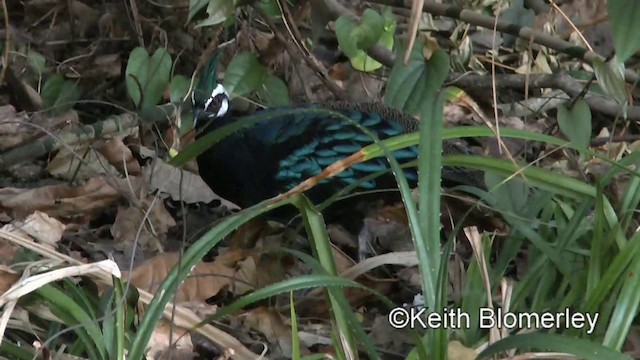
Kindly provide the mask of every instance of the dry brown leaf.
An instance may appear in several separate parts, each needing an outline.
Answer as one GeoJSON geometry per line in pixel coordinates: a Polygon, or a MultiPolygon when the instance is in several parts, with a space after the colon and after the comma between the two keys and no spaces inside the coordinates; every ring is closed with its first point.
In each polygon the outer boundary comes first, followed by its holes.
{"type": "Polygon", "coordinates": [[[49,216],[45,213],[38,211],[36,211],[27,217],[24,222],[16,220],[11,224],[2,228],[12,227],[14,230],[24,234],[38,242],[50,246],[54,248],[61,238],[66,226],[56,219],[49,216]]]}
{"type": "Polygon", "coordinates": [[[76,68],[71,69],[71,68],[64,72],[65,77],[70,78],[77,78],[82,79],[85,83],[88,80],[104,81],[106,79],[113,79],[121,76],[122,66],[122,60],[119,54],[108,54],[104,55],[100,55],[95,58],[92,64],[87,64],[86,68],[79,70],[76,68]]]}
{"type": "Polygon", "coordinates": [[[258,217],[239,227],[233,234],[229,242],[230,249],[236,249],[238,250],[254,248],[258,242],[266,236],[269,229],[268,224],[262,217],[258,217]]]}
{"type": "MultiPolygon", "coordinates": [[[[235,295],[241,295],[249,291],[269,285],[285,279],[288,271],[296,264],[296,260],[286,254],[266,251],[262,251],[258,256],[249,257],[238,264],[238,271],[236,276],[237,280],[229,290],[235,295]]],[[[268,249],[274,247],[286,246],[290,229],[284,227],[272,226],[263,219],[255,219],[241,226],[233,235],[229,244],[229,250],[268,249]]]]}
{"type": "Polygon", "coordinates": [[[195,353],[191,337],[188,331],[176,326],[172,328],[172,324],[166,320],[162,319],[155,328],[149,341],[147,355],[147,359],[195,359],[197,354],[195,353]]]}
{"type": "Polygon", "coordinates": [[[14,107],[10,105],[6,105],[4,106],[0,106],[0,151],[6,150],[24,142],[28,136],[30,135],[18,130],[21,127],[20,122],[25,122],[28,118],[25,112],[17,115],[14,107]]]}
{"type": "Polygon", "coordinates": [[[377,315],[374,319],[369,336],[373,343],[376,347],[385,349],[389,351],[401,354],[406,353],[412,348],[413,340],[410,332],[403,328],[399,329],[393,328],[390,324],[387,316],[381,315],[377,315]],[[393,337],[389,335],[393,333],[393,337]]]}
{"type": "Polygon", "coordinates": [[[267,341],[272,346],[269,346],[271,352],[269,357],[276,358],[283,356],[290,356],[292,351],[291,334],[291,326],[287,324],[279,313],[273,309],[264,307],[260,307],[246,313],[243,317],[245,326],[264,335],[267,341]]]}
{"type": "Polygon", "coordinates": [[[374,244],[369,244],[374,247],[376,253],[382,253],[390,251],[410,251],[414,249],[405,209],[402,203],[385,207],[379,210],[372,216],[365,218],[364,223],[363,232],[368,231],[371,239],[375,239],[374,244]]]}
{"type": "Polygon", "coordinates": [[[476,359],[478,354],[474,349],[466,347],[460,342],[456,340],[449,342],[448,347],[448,358],[452,360],[472,360],[476,359]]]}
{"type": "Polygon", "coordinates": [[[144,166],[142,171],[144,179],[150,179],[149,187],[150,191],[157,191],[163,194],[169,195],[174,201],[182,201],[189,204],[194,203],[209,203],[215,200],[219,200],[222,205],[230,209],[237,209],[237,206],[213,193],[200,176],[177,168],[166,163],[155,157],[152,152],[144,151],[141,148],[140,155],[144,157],[154,156],[154,159],[149,166],[144,166]]]}
{"type": "Polygon", "coordinates": [[[120,197],[119,191],[109,185],[103,177],[96,177],[88,180],[83,186],[53,185],[33,189],[23,188],[0,188],[0,211],[4,212],[12,218],[22,219],[35,211],[41,211],[53,217],[60,218],[67,218],[79,216],[90,217],[100,212],[106,207],[117,201],[120,197]]]}
{"type": "Polygon", "coordinates": [[[141,173],[141,169],[140,165],[134,157],[131,151],[124,143],[122,138],[119,137],[111,139],[98,141],[94,145],[97,151],[105,157],[109,163],[115,167],[121,174],[137,176],[141,173]]]}
{"type": "MultiPolygon", "coordinates": [[[[256,260],[252,257],[248,257],[245,259],[238,262],[236,275],[234,278],[238,281],[231,281],[229,290],[237,296],[245,294],[251,291],[255,290],[256,286],[259,286],[257,279],[257,271],[256,260]]],[[[263,274],[269,272],[263,271],[263,274]]]]}
{"type": "Polygon", "coordinates": [[[70,148],[64,147],[60,150],[50,162],[46,169],[53,176],[66,180],[85,180],[100,174],[107,174],[115,176],[121,175],[116,168],[101,154],[95,151],[92,144],[85,143],[76,145],[70,148]]]}
{"type": "Polygon", "coordinates": [[[5,240],[0,239],[0,265],[6,265],[14,263],[14,259],[16,252],[21,248],[5,240]]]}
{"type": "Polygon", "coordinates": [[[54,117],[48,116],[42,113],[37,113],[30,117],[23,113],[17,114],[15,109],[12,105],[0,106],[0,152],[35,140],[47,134],[39,129],[43,128],[55,133],[62,130],[69,131],[76,127],[79,121],[76,111],[70,111],[60,116],[54,117]]]}
{"type": "Polygon", "coordinates": [[[3,265],[0,265],[0,295],[6,292],[14,283],[20,279],[20,275],[14,271],[11,270],[7,267],[3,265]]]}
{"type": "MultiPolygon", "coordinates": [[[[216,295],[223,289],[227,287],[234,281],[241,281],[237,278],[236,267],[238,262],[247,258],[253,252],[241,251],[229,251],[217,257],[213,262],[197,264],[191,272],[188,278],[176,292],[176,302],[203,302],[209,298],[216,295]]],[[[164,280],[169,272],[178,262],[180,258],[180,253],[165,253],[149,260],[135,269],[130,277],[130,282],[139,288],[153,293],[164,280]]]]}
{"type": "MultiPolygon", "coordinates": [[[[305,316],[324,317],[328,316],[330,312],[329,305],[322,296],[323,289],[315,289],[306,295],[296,306],[300,313],[305,316]]],[[[359,276],[354,280],[365,287],[384,294],[388,293],[396,280],[392,279],[377,278],[368,274],[364,274],[359,276]]],[[[368,304],[373,296],[371,292],[358,288],[348,287],[344,289],[345,297],[349,302],[352,307],[357,308],[368,304]]],[[[332,251],[336,267],[339,273],[343,273],[357,264],[348,256],[334,246],[332,246],[332,251]]]]}
{"type": "Polygon", "coordinates": [[[149,195],[141,201],[141,208],[130,206],[118,206],[118,209],[115,221],[111,228],[111,233],[115,241],[119,244],[133,244],[137,239],[136,248],[147,249],[161,249],[167,237],[167,233],[170,227],[175,226],[176,222],[166,209],[162,201],[154,201],[149,195]],[[150,205],[151,209],[144,218],[150,205]],[[144,220],[148,222],[141,227],[144,220]]]}

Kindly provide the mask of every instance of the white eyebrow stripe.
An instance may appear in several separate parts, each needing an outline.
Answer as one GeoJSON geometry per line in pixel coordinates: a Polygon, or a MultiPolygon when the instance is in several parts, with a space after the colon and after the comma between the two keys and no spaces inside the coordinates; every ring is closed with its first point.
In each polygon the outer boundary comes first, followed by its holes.
{"type": "Polygon", "coordinates": [[[220,107],[216,115],[216,117],[221,117],[225,115],[229,108],[229,100],[226,98],[224,98],[221,103],[220,107]]]}
{"type": "Polygon", "coordinates": [[[223,86],[223,85],[218,83],[216,87],[213,90],[211,94],[211,98],[213,98],[218,95],[223,94],[225,94],[228,98],[228,94],[226,90],[223,86]]]}
{"type": "MultiPolygon", "coordinates": [[[[224,94],[226,98],[228,98],[228,94],[222,84],[217,84],[217,85],[212,92],[210,97],[207,100],[204,105],[204,108],[207,109],[212,102],[215,97],[219,95],[224,94]]],[[[225,99],[221,104],[220,108],[217,114],[216,113],[216,117],[219,117],[223,115],[227,112],[228,108],[228,100],[225,99]]]]}

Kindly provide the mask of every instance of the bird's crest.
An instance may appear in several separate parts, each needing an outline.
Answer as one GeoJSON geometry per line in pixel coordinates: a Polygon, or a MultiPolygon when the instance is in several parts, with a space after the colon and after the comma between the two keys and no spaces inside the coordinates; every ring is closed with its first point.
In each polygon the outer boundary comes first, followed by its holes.
{"type": "Polygon", "coordinates": [[[217,118],[225,115],[229,107],[229,95],[221,84],[217,82],[217,71],[220,61],[222,53],[220,52],[211,57],[201,71],[200,78],[196,87],[192,94],[192,101],[194,109],[194,128],[200,120],[217,118]]]}

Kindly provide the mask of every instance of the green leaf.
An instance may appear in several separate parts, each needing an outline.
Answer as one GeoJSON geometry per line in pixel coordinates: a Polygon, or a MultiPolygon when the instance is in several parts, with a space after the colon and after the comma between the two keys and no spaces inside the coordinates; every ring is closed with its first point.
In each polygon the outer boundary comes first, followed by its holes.
{"type": "Polygon", "coordinates": [[[350,36],[355,37],[357,46],[360,49],[366,49],[376,44],[380,38],[384,30],[385,20],[383,17],[374,10],[369,8],[365,10],[362,17],[361,24],[354,29],[350,36]]]}
{"type": "Polygon", "coordinates": [[[65,80],[64,76],[60,74],[54,74],[44,84],[42,91],[42,95],[45,106],[50,109],[50,112],[55,115],[64,113],[72,108],[80,97],[82,93],[82,89],[71,80],[65,80]]]}
{"type": "Polygon", "coordinates": [[[640,37],[637,36],[640,31],[640,24],[637,20],[640,16],[640,3],[636,0],[609,0],[607,3],[607,8],[614,39],[614,43],[617,57],[619,62],[622,63],[631,57],[634,53],[640,49],[640,37]]]}
{"type": "Polygon", "coordinates": [[[357,25],[347,16],[342,16],[336,20],[335,27],[335,32],[340,48],[345,55],[350,58],[352,66],[357,70],[369,72],[379,69],[382,65],[367,55],[365,50],[377,44],[381,45],[389,49],[393,47],[395,28],[395,20],[388,7],[383,17],[375,11],[371,9],[367,9],[363,14],[361,23],[357,25]]]}
{"type": "Polygon", "coordinates": [[[267,69],[261,64],[253,53],[246,52],[235,56],[228,65],[225,73],[224,84],[225,89],[229,92],[232,97],[245,96],[250,94],[258,89],[264,82],[268,75],[267,69]]]}
{"type": "Polygon", "coordinates": [[[620,104],[625,104],[627,97],[627,93],[624,76],[624,64],[616,60],[616,56],[614,58],[606,63],[599,59],[594,59],[593,66],[596,77],[600,85],[606,93],[620,104]]]}
{"type": "Polygon", "coordinates": [[[130,53],[125,72],[125,76],[127,91],[135,106],[139,107],[142,95],[141,90],[147,76],[146,73],[146,64],[148,61],[148,54],[145,48],[137,47],[130,53]]]}
{"type": "Polygon", "coordinates": [[[607,332],[603,340],[603,344],[618,350],[624,346],[625,340],[629,334],[633,326],[634,316],[629,316],[629,314],[636,314],[640,303],[640,281],[638,281],[638,271],[640,271],[640,263],[637,256],[625,270],[623,285],[616,300],[615,308],[608,326],[607,332]]]}
{"type": "Polygon", "coordinates": [[[267,104],[271,106],[277,106],[288,105],[290,104],[290,100],[287,86],[280,78],[273,75],[269,75],[265,80],[263,84],[258,93],[261,97],[265,99],[267,104]]]}
{"type": "Polygon", "coordinates": [[[144,95],[143,108],[156,105],[162,98],[164,92],[169,83],[172,65],[172,60],[171,56],[165,48],[159,48],[154,52],[149,61],[149,78],[144,89],[144,95]]]}
{"type": "Polygon", "coordinates": [[[630,357],[593,341],[571,337],[565,335],[549,334],[535,332],[533,333],[512,335],[491,345],[479,354],[477,360],[485,359],[511,349],[527,349],[566,353],[574,355],[578,358],[590,360],[604,359],[617,360],[630,360],[630,357]]]}
{"type": "Polygon", "coordinates": [[[206,12],[207,10],[208,17],[204,20],[200,22],[196,25],[196,28],[201,27],[216,25],[224,22],[228,18],[232,15],[234,7],[233,1],[227,0],[210,0],[206,12]]]}
{"type": "Polygon", "coordinates": [[[46,285],[36,290],[36,294],[45,299],[49,309],[75,331],[75,333],[83,344],[90,358],[97,359],[107,359],[107,353],[101,331],[95,320],[81,305],[81,304],[68,294],[55,286],[51,285],[46,285]],[[73,327],[71,325],[82,325],[73,327]]]}
{"type": "Polygon", "coordinates": [[[266,15],[271,18],[281,18],[281,13],[280,8],[276,0],[262,0],[258,2],[257,2],[256,6],[261,9],[264,13],[266,15]]]}
{"type": "Polygon", "coordinates": [[[131,52],[125,73],[127,90],[136,107],[142,110],[155,105],[160,101],[165,90],[169,83],[172,64],[171,56],[165,48],[158,48],[150,58],[145,48],[137,47],[131,52]]]}
{"type": "Polygon", "coordinates": [[[558,122],[560,129],[566,137],[567,136],[576,146],[586,150],[590,144],[592,128],[592,118],[589,106],[584,100],[580,99],[575,104],[571,110],[567,110],[564,106],[558,106],[558,122]]]}
{"type": "Polygon", "coordinates": [[[62,85],[59,95],[54,105],[55,107],[55,113],[61,114],[71,109],[80,98],[82,93],[82,89],[73,81],[67,79],[62,85]]]}
{"type": "Polygon", "coordinates": [[[209,1],[210,0],[190,0],[189,3],[189,9],[187,21],[187,24],[190,23],[194,16],[201,10],[206,6],[209,1]]]}
{"type": "Polygon", "coordinates": [[[29,67],[33,70],[40,76],[41,76],[45,68],[46,60],[44,56],[35,50],[29,49],[27,56],[27,60],[29,67]]]}
{"type": "Polygon", "coordinates": [[[190,79],[181,75],[177,75],[172,78],[169,86],[170,94],[170,101],[173,103],[180,103],[184,98],[189,90],[190,84],[190,79]]]}
{"type": "Polygon", "coordinates": [[[490,193],[492,194],[495,200],[494,202],[496,206],[499,206],[498,210],[506,214],[513,214],[522,216],[525,211],[529,198],[529,186],[520,177],[506,177],[495,173],[487,172],[485,175],[485,181],[490,193]]]}
{"type": "Polygon", "coordinates": [[[56,73],[51,76],[44,84],[42,90],[41,96],[42,96],[45,107],[53,107],[60,93],[62,87],[65,81],[63,74],[56,73]]]}
{"type": "Polygon", "coordinates": [[[347,16],[343,15],[338,18],[335,23],[335,31],[339,46],[342,51],[346,56],[350,58],[356,56],[358,49],[356,39],[353,37],[351,35],[354,30],[356,26],[354,22],[347,16]]]}
{"type": "MultiPolygon", "coordinates": [[[[441,248],[439,238],[441,225],[440,212],[440,193],[441,187],[443,114],[445,94],[441,89],[442,85],[448,74],[449,57],[443,50],[436,50],[425,67],[440,71],[432,73],[423,78],[422,90],[420,94],[420,101],[416,107],[420,117],[419,131],[418,180],[418,201],[417,208],[408,195],[404,200],[413,240],[419,260],[419,270],[422,277],[423,292],[425,297],[425,305],[433,311],[443,304],[439,304],[440,293],[437,278],[446,274],[439,274],[441,248]]],[[[441,346],[430,343],[433,358],[440,358],[439,353],[441,346]]],[[[402,61],[402,57],[398,55],[395,66],[402,61]]],[[[420,49],[420,45],[413,48],[420,49]]]]}
{"type": "MultiPolygon", "coordinates": [[[[396,27],[395,19],[389,8],[385,12],[385,23],[383,27],[383,31],[377,44],[391,50],[394,44],[394,38],[396,27]]],[[[351,59],[351,65],[357,70],[365,72],[372,72],[382,67],[382,64],[378,62],[366,54],[366,52],[362,50],[358,50],[358,54],[351,59]]]]}
{"type": "MultiPolygon", "coordinates": [[[[402,62],[402,55],[398,57],[392,69],[387,86],[384,100],[387,105],[400,109],[410,114],[417,114],[424,98],[431,91],[427,87],[429,77],[435,77],[434,83],[441,83],[440,79],[447,74],[449,66],[449,58],[442,50],[436,50],[433,54],[428,67],[422,54],[422,45],[417,42],[410,54],[409,61],[405,67],[402,62]]],[[[398,54],[404,54],[404,46],[398,46],[398,54]]]]}
{"type": "MultiPolygon", "coordinates": [[[[189,269],[193,268],[215,246],[241,225],[266,212],[288,203],[286,198],[277,203],[263,202],[246,209],[240,213],[229,216],[223,219],[206,233],[196,242],[186,250],[182,258],[182,262],[175,266],[167,275],[157,291],[153,299],[149,304],[137,328],[135,335],[131,341],[132,344],[148,344],[150,339],[154,332],[168,302],[173,300],[177,287],[186,280],[190,273],[189,269]]],[[[146,346],[135,346],[130,349],[127,359],[136,360],[142,360],[146,351],[146,346]]],[[[237,357],[250,358],[246,351],[242,351],[237,357]]],[[[263,288],[251,294],[265,289],[263,288]]]]}

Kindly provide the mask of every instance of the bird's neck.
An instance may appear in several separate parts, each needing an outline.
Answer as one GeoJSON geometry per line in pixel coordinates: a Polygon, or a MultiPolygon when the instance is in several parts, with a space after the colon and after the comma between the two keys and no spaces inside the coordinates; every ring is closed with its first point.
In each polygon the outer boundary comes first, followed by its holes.
{"type": "Polygon", "coordinates": [[[231,111],[228,111],[224,116],[217,118],[212,119],[208,118],[198,120],[195,127],[196,137],[197,138],[201,137],[211,132],[231,123],[234,118],[231,111]]]}

